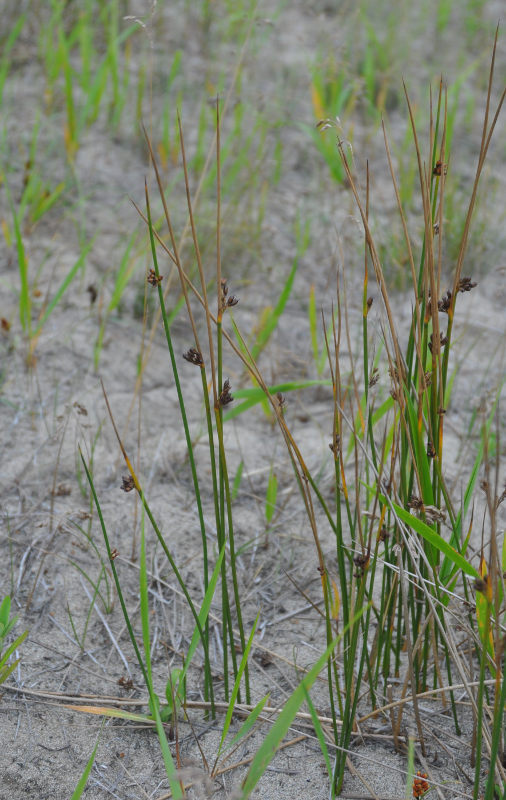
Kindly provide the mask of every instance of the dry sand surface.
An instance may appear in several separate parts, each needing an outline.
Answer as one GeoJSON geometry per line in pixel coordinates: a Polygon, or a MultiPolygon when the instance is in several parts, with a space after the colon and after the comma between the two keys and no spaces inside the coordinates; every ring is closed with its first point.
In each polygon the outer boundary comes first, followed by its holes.
{"type": "MultiPolygon", "coordinates": [[[[31,369],[26,366],[26,344],[17,315],[18,271],[15,247],[0,249],[0,315],[12,324],[0,336],[0,594],[12,593],[18,633],[28,629],[19,664],[0,700],[0,798],[69,798],[94,747],[102,718],[68,709],[79,698],[146,712],[146,693],[117,600],[111,614],[91,598],[104,550],[96,514],[90,524],[95,550],[79,530],[88,531],[91,509],[77,447],[93,457],[94,480],[114,548],[125,597],[140,637],[138,563],[131,551],[142,519],[137,496],[120,491],[124,467],[102,396],[101,377],[126,446],[137,464],[151,505],[193,597],[202,597],[202,563],[199,527],[174,384],[160,325],[152,341],[137,313],[150,255],[145,239],[119,309],[108,319],[98,370],[93,368],[93,348],[118,264],[131,231],[143,229],[129,197],[142,206],[145,175],[156,194],[141,134],[131,115],[113,133],[105,120],[84,131],[74,164],[75,192],[25,233],[25,246],[40,297],[51,296],[80,252],[80,241],[96,236],[86,263],[41,331],[31,369]],[[135,393],[138,356],[150,344],[140,393],[135,393]],[[97,286],[98,300],[91,305],[89,285],[97,286]]],[[[303,124],[314,125],[309,66],[318,56],[344,47],[342,19],[355,12],[352,3],[292,2],[270,9],[262,2],[244,62],[240,88],[231,91],[231,109],[241,98],[252,121],[259,112],[280,123],[268,131],[266,147],[257,168],[267,191],[264,218],[258,221],[259,194],[224,197],[223,271],[240,302],[233,314],[241,329],[249,334],[264,307],[278,298],[295,255],[294,223],[311,222],[311,241],[300,262],[288,307],[260,363],[269,382],[317,377],[311,353],[307,311],[310,284],[328,316],[335,296],[337,267],[346,275],[351,341],[343,349],[343,365],[360,354],[361,231],[348,190],[332,181],[303,124]],[[271,185],[276,142],[283,148],[279,182],[271,185]]],[[[251,662],[253,695],[257,700],[269,690],[271,706],[281,705],[325,647],[322,620],[286,576],[317,603],[320,597],[318,566],[311,533],[279,433],[258,407],[225,427],[232,476],[242,459],[244,473],[234,510],[246,630],[261,613],[251,662]],[[265,493],[271,464],[279,480],[278,510],[267,533],[264,513],[265,493]]],[[[486,188],[477,216],[483,234],[472,240],[464,274],[472,274],[479,286],[460,301],[452,365],[460,365],[446,422],[448,440],[446,473],[458,498],[478,442],[477,428],[467,435],[475,408],[489,400],[504,375],[505,300],[504,201],[506,185],[504,125],[500,122],[484,180],[486,188]]],[[[153,78],[153,115],[146,97],[145,121],[156,132],[163,81],[177,47],[183,50],[182,110],[189,153],[195,144],[202,99],[222,74],[229,90],[240,50],[219,19],[230,13],[229,4],[217,2],[209,31],[203,30],[195,3],[159,3],[143,37],[134,40],[130,70],[150,59],[153,78]]],[[[110,719],[103,730],[84,798],[162,798],[167,786],[156,733],[131,722],[110,719]]],[[[21,196],[24,159],[44,79],[37,53],[36,18],[22,35],[5,89],[3,127],[11,193],[21,196]]],[[[186,650],[194,626],[152,530],[147,530],[155,685],[162,696],[168,672],[186,650]]],[[[395,750],[388,716],[366,721],[353,741],[342,797],[404,798],[406,755],[395,750]]],[[[222,767],[245,762],[211,780],[204,767],[213,765],[222,721],[208,722],[197,708],[189,711],[190,724],[181,717],[178,734],[185,779],[196,781],[188,796],[231,798],[268,727],[266,722],[222,767]]],[[[431,795],[450,800],[471,797],[473,771],[469,763],[470,716],[462,706],[462,736],[455,736],[447,706],[430,699],[420,703],[427,747],[424,766],[435,786],[431,795]]],[[[276,754],[255,795],[272,800],[328,797],[326,766],[311,725],[299,719],[289,733],[294,742],[276,754]]],[[[332,390],[326,385],[287,396],[286,418],[311,469],[318,473],[322,490],[331,496],[333,464],[328,446],[332,421],[332,390]]],[[[211,554],[217,556],[199,371],[179,357],[193,342],[182,312],[172,327],[198,459],[211,554]]],[[[362,174],[367,157],[372,165],[371,214],[379,237],[394,207],[380,131],[357,107],[352,121],[357,171],[362,174]]],[[[451,29],[447,40],[415,42],[403,69],[422,103],[424,81],[441,69],[457,75],[451,29]]],[[[62,140],[63,111],[56,109],[40,125],[46,171],[54,182],[69,178],[62,140]]],[[[451,169],[462,175],[462,191],[468,190],[479,144],[482,94],[477,99],[476,123],[454,142],[451,169]]],[[[206,270],[214,270],[213,203],[208,195],[200,209],[206,270]]],[[[386,116],[393,143],[402,142],[406,128],[405,108],[400,106],[386,116]]],[[[184,222],[185,197],[180,179],[168,200],[180,235],[184,222]]],[[[379,348],[384,320],[379,294],[374,287],[370,324],[379,348]]],[[[188,679],[188,700],[202,699],[203,677],[198,656],[188,679]]],[[[226,369],[234,389],[250,384],[236,358],[226,353],[226,369]]],[[[398,289],[395,304],[400,331],[409,324],[410,299],[398,289]]],[[[314,685],[313,702],[323,716],[330,712],[324,679],[314,685]]],[[[335,546],[325,519],[319,519],[322,544],[331,564],[335,546]]],[[[125,3],[125,15],[145,14],[149,3],[125,3]]],[[[403,718],[401,734],[417,733],[410,708],[403,718]]],[[[389,378],[385,369],[375,390],[379,399],[388,395],[389,378]]],[[[483,14],[490,25],[496,18],[500,4],[488,3],[483,14]]],[[[498,76],[505,75],[504,36],[498,52],[498,76]]],[[[0,190],[0,218],[10,219],[6,195],[0,190]]],[[[220,659],[217,634],[212,640],[218,675],[220,659]]],[[[218,633],[220,608],[216,602],[212,621],[218,633]]],[[[480,55],[492,39],[483,33],[480,55]]],[[[171,266],[162,260],[160,270],[167,276],[171,266]]]]}

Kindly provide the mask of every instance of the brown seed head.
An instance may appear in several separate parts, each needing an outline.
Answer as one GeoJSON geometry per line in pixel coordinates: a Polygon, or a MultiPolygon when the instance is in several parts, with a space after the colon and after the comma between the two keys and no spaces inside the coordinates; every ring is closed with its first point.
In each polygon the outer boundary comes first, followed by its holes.
{"type": "Polygon", "coordinates": [[[496,504],[496,508],[498,508],[506,498],[506,485],[505,488],[501,495],[497,498],[496,504]]]}
{"type": "Polygon", "coordinates": [[[334,437],[334,441],[330,443],[329,442],[329,447],[332,452],[336,455],[340,452],[341,446],[341,441],[340,437],[337,433],[334,437]]]}
{"type": "Polygon", "coordinates": [[[477,283],[472,281],[470,277],[464,277],[459,281],[458,290],[460,292],[466,292],[470,291],[477,286],[477,283]]]}
{"type": "MultiPolygon", "coordinates": [[[[447,343],[448,339],[446,335],[442,333],[440,333],[439,342],[439,349],[443,348],[447,343]]],[[[429,349],[432,354],[433,351],[433,334],[431,334],[429,344],[429,349]]]]}
{"type": "Polygon", "coordinates": [[[127,493],[131,491],[135,488],[134,478],[130,475],[126,476],[122,476],[122,484],[120,488],[125,492],[127,493]]]}
{"type": "Polygon", "coordinates": [[[223,388],[219,396],[219,403],[221,407],[223,407],[229,404],[233,401],[233,397],[230,392],[230,383],[228,379],[226,379],[223,385],[223,388]]]}
{"type": "Polygon", "coordinates": [[[423,511],[428,523],[437,522],[442,522],[446,519],[446,515],[444,511],[440,509],[435,506],[429,505],[423,506],[423,511]]]}
{"type": "Polygon", "coordinates": [[[147,279],[147,281],[151,286],[155,287],[159,285],[163,278],[163,276],[159,275],[157,275],[154,269],[150,269],[147,279]]]}
{"type": "Polygon", "coordinates": [[[378,538],[380,542],[385,542],[390,536],[390,534],[387,528],[383,526],[380,530],[378,534],[378,538]]]}
{"type": "Polygon", "coordinates": [[[450,290],[447,290],[446,294],[442,298],[438,303],[438,308],[440,312],[444,313],[448,313],[451,306],[452,294],[450,290]]]}
{"type": "Polygon", "coordinates": [[[433,175],[436,176],[440,176],[443,174],[446,176],[448,168],[449,167],[440,160],[438,160],[433,170],[433,175]]]}
{"type": "Polygon", "coordinates": [[[92,284],[89,284],[86,290],[89,293],[90,297],[90,305],[94,304],[97,298],[98,294],[96,287],[92,284]]]}
{"type": "Polygon", "coordinates": [[[362,578],[369,564],[370,558],[370,548],[368,548],[366,552],[358,555],[353,558],[354,563],[357,567],[357,571],[353,577],[362,578]]]}
{"type": "Polygon", "coordinates": [[[277,392],[276,394],[276,398],[278,405],[279,411],[280,409],[281,414],[284,414],[284,412],[286,405],[286,401],[284,397],[281,392],[277,392]]]}
{"type": "Polygon", "coordinates": [[[203,366],[203,359],[200,353],[197,349],[192,347],[185,353],[183,353],[183,358],[189,362],[197,366],[203,366]]]}

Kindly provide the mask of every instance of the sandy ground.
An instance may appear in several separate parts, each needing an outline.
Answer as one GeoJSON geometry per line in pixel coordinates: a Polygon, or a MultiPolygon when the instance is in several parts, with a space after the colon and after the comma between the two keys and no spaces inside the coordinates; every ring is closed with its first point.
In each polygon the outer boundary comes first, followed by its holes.
{"type": "MultiPolygon", "coordinates": [[[[134,402],[138,355],[149,339],[137,314],[148,256],[144,241],[120,309],[108,319],[98,372],[93,369],[93,348],[118,264],[131,231],[142,228],[128,197],[142,205],[147,156],[138,127],[129,119],[113,135],[105,123],[83,133],[65,209],[57,208],[25,232],[25,243],[41,304],[79,255],[79,241],[96,235],[87,263],[40,333],[31,370],[26,367],[26,345],[17,316],[18,273],[15,248],[0,250],[0,315],[11,323],[1,336],[0,443],[0,587],[12,595],[20,632],[28,628],[21,661],[0,699],[0,798],[69,798],[101,731],[97,756],[84,797],[162,798],[167,788],[156,733],[121,720],[107,721],[68,709],[76,697],[132,700],[134,710],[146,711],[146,695],[117,600],[110,614],[97,602],[90,612],[92,588],[86,578],[98,579],[104,550],[95,513],[92,518],[77,446],[93,457],[94,479],[113,546],[127,602],[140,634],[137,560],[130,557],[139,537],[140,511],[136,496],[119,491],[124,470],[98,379],[103,380],[127,448],[138,465],[150,503],[193,596],[202,597],[200,537],[175,390],[161,328],[156,330],[142,381],[141,402],[134,402]],[[92,306],[87,287],[93,284],[100,295],[92,306]],[[96,551],[82,533],[90,531],[96,551]]],[[[262,11],[245,57],[240,96],[251,110],[279,122],[270,129],[258,170],[268,190],[264,217],[257,225],[259,194],[224,197],[223,264],[232,291],[241,297],[233,315],[244,332],[252,329],[262,309],[278,297],[295,253],[294,224],[297,218],[311,222],[311,244],[301,260],[288,308],[261,362],[269,381],[316,377],[308,335],[307,306],[310,284],[327,315],[335,295],[336,265],[346,268],[352,353],[359,352],[361,234],[347,189],[333,183],[300,123],[313,124],[308,63],[346,45],[338,21],[354,10],[344,2],[339,18],[333,3],[293,3],[262,11]],[[283,155],[280,181],[271,186],[276,142],[281,142],[283,155]]],[[[298,682],[298,670],[310,666],[322,651],[325,633],[318,616],[287,580],[287,572],[314,601],[320,597],[316,553],[280,436],[258,408],[226,427],[231,474],[243,460],[244,472],[235,510],[237,544],[245,547],[239,563],[247,631],[260,611],[260,633],[252,658],[252,693],[257,700],[269,690],[271,706],[282,704],[298,682]],[[279,478],[279,508],[268,533],[264,515],[265,489],[272,464],[279,478]]],[[[476,430],[466,435],[474,409],[495,390],[504,372],[504,167],[504,126],[500,125],[485,178],[487,189],[478,213],[478,223],[487,225],[487,236],[471,240],[469,269],[480,286],[460,303],[453,363],[459,365],[453,403],[447,414],[448,458],[446,469],[458,495],[477,444],[476,430]]],[[[183,111],[189,151],[194,143],[203,85],[223,80],[228,90],[239,50],[224,33],[225,4],[218,4],[207,35],[190,3],[158,8],[151,29],[133,45],[131,70],[151,54],[153,61],[153,130],[158,129],[157,102],[175,47],[183,47],[183,111]]],[[[24,31],[5,91],[5,166],[10,158],[9,187],[19,198],[36,102],[45,87],[36,52],[36,18],[24,31]]],[[[188,647],[193,625],[152,531],[147,529],[155,684],[162,695],[168,671],[188,647]]],[[[343,797],[404,798],[406,757],[394,749],[388,718],[366,722],[354,741],[343,797]]],[[[456,738],[446,708],[429,700],[421,707],[428,745],[424,767],[444,800],[470,797],[472,772],[469,762],[470,720],[462,710],[463,735],[456,738]]],[[[328,797],[325,763],[312,729],[302,721],[293,726],[291,738],[306,735],[277,754],[256,795],[268,799],[328,797]]],[[[222,726],[193,709],[177,731],[185,778],[197,781],[189,796],[231,798],[247,768],[239,765],[211,781],[204,768],[213,764],[222,726]]],[[[287,397],[287,420],[311,469],[319,473],[323,491],[331,492],[332,466],[328,445],[332,414],[331,391],[325,386],[287,397]]],[[[371,159],[374,222],[379,236],[394,204],[379,132],[357,108],[354,119],[354,151],[359,171],[371,159]]],[[[180,369],[199,461],[206,520],[213,518],[198,371],[180,358],[180,369]]],[[[456,75],[450,30],[445,48],[426,31],[401,69],[420,93],[423,80],[442,68],[456,75]]],[[[40,128],[45,170],[54,182],[69,176],[61,145],[63,110],[56,108],[40,128]]],[[[455,142],[452,166],[467,187],[480,139],[477,124],[455,142]]],[[[213,268],[213,201],[206,196],[201,207],[204,253],[210,276],[213,268]]],[[[265,726],[244,743],[224,766],[248,760],[265,736],[265,726]]],[[[190,330],[180,314],[173,327],[174,347],[179,355],[192,344],[190,330]]],[[[403,141],[405,108],[393,109],[387,120],[394,142],[403,141]]],[[[203,680],[198,658],[188,680],[188,700],[201,700],[203,680]]],[[[234,388],[248,384],[238,362],[228,355],[226,368],[234,388]]],[[[171,198],[176,225],[184,224],[184,197],[179,184],[171,198]]],[[[323,680],[314,690],[314,704],[324,716],[330,710],[323,680]]],[[[400,330],[409,322],[410,300],[400,293],[397,305],[400,330]]],[[[378,298],[369,317],[379,343],[383,316],[378,298]]],[[[219,607],[213,608],[215,667],[219,673],[219,607]]],[[[325,552],[332,558],[333,540],[322,519],[320,531],[325,552]]],[[[401,728],[404,735],[416,731],[409,708],[401,728]]],[[[390,389],[385,371],[375,391],[383,398],[390,389]]],[[[494,22],[497,6],[485,3],[484,21],[494,22]]],[[[131,2],[124,13],[145,13],[145,4],[131,2]]],[[[500,43],[498,74],[504,74],[504,43],[500,43]]],[[[1,217],[9,214],[5,194],[0,195],[1,217]]],[[[209,548],[216,556],[216,541],[209,523],[209,548]]]]}

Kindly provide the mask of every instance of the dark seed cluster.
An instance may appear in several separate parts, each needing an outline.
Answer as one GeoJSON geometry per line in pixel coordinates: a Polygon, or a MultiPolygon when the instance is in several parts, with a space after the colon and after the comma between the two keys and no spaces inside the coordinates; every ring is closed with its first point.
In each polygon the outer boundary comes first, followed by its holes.
{"type": "Polygon", "coordinates": [[[135,488],[134,478],[130,475],[127,476],[123,476],[122,479],[122,483],[121,487],[122,491],[127,492],[127,493],[131,491],[135,488]]]}
{"type": "Polygon", "coordinates": [[[239,302],[238,298],[234,295],[228,296],[228,288],[226,279],[221,279],[221,291],[220,304],[222,313],[228,308],[235,306],[239,302]]]}
{"type": "Polygon", "coordinates": [[[233,401],[233,397],[230,392],[230,383],[228,379],[226,379],[223,385],[223,388],[219,396],[219,403],[222,408],[229,404],[233,401]]]}
{"type": "Polygon", "coordinates": [[[203,359],[201,353],[197,349],[192,347],[185,353],[183,353],[183,358],[189,362],[197,366],[203,366],[203,359]]]}
{"type": "Polygon", "coordinates": [[[163,276],[159,275],[157,275],[155,271],[152,269],[150,269],[147,279],[147,281],[151,286],[155,287],[159,285],[163,278],[163,276]]]}

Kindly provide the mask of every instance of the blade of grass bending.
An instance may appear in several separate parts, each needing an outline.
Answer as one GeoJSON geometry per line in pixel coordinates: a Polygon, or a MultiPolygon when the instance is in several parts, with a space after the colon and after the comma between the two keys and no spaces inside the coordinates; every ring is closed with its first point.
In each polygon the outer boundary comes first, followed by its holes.
{"type": "Polygon", "coordinates": [[[270,697],[270,693],[267,693],[253,709],[244,722],[237,733],[230,742],[227,747],[227,749],[231,749],[233,747],[250,731],[270,697]]]}
{"type": "Polygon", "coordinates": [[[153,717],[146,714],[140,714],[123,710],[123,709],[104,706],[72,705],[65,704],[62,707],[69,710],[83,713],[114,718],[141,723],[152,726],[154,723],[153,717]]]}
{"type": "Polygon", "coordinates": [[[333,786],[333,773],[334,771],[330,759],[323,729],[317,713],[310,697],[309,693],[305,690],[305,700],[309,708],[313,725],[327,769],[331,786],[333,786]]]}
{"type": "Polygon", "coordinates": [[[275,308],[269,314],[257,336],[254,344],[251,349],[251,356],[256,361],[259,355],[267,344],[272,334],[276,328],[290,296],[297,269],[298,267],[299,253],[295,258],[291,269],[275,308]]]}
{"type": "Polygon", "coordinates": [[[19,663],[21,658],[16,659],[13,663],[7,666],[6,665],[9,658],[12,654],[23,642],[28,634],[27,630],[15,640],[5,652],[0,660],[0,684],[4,682],[14,670],[19,663]]]}
{"type": "Polygon", "coordinates": [[[71,797],[71,800],[79,800],[84,790],[90,773],[95,759],[105,720],[104,722],[103,720],[101,728],[97,737],[95,745],[91,755],[71,797]]]}
{"type": "MultiPolygon", "coordinates": [[[[265,400],[265,390],[260,387],[254,387],[234,390],[234,399],[244,399],[244,401],[229,411],[223,414],[223,422],[229,421],[244,412],[265,400]]],[[[269,386],[267,387],[270,394],[294,391],[314,386],[331,386],[331,380],[314,380],[291,382],[269,386]]]]}
{"type": "Polygon", "coordinates": [[[231,694],[228,707],[223,726],[222,734],[215,761],[212,770],[212,774],[214,774],[230,725],[232,718],[237,697],[239,692],[240,684],[248,659],[259,619],[260,611],[256,617],[239,666],[232,693],[231,694]]]}
{"type": "MultiPolygon", "coordinates": [[[[477,480],[483,457],[483,441],[479,449],[463,498],[463,505],[458,512],[455,523],[452,529],[452,534],[450,538],[450,545],[454,546],[458,544],[459,548],[461,544],[461,529],[462,523],[466,516],[470,502],[473,496],[475,485],[477,480]]],[[[439,575],[441,582],[445,585],[453,570],[451,559],[445,556],[440,568],[439,575]]]]}
{"type": "Polygon", "coordinates": [[[355,624],[364,612],[366,607],[363,607],[353,618],[343,632],[332,641],[313,667],[305,676],[286,702],[278,718],[267,735],[254,758],[247,775],[242,784],[241,800],[246,800],[252,792],[271,761],[294,719],[296,714],[306,695],[318,676],[332,652],[347,630],[355,624]]]}
{"type": "Polygon", "coordinates": [[[67,274],[51,301],[48,305],[38,322],[34,332],[34,337],[36,337],[40,332],[43,326],[61,299],[63,295],[74,278],[77,272],[81,267],[85,259],[94,243],[96,237],[95,235],[86,246],[77,260],[67,274]]]}
{"type": "MultiPolygon", "coordinates": [[[[170,787],[174,798],[179,798],[183,796],[180,785],[173,777],[175,771],[175,767],[160,716],[158,699],[154,693],[150,678],[140,652],[123,596],[119,579],[114,561],[107,531],[101,508],[92,478],[80,447],[79,452],[94,501],[103,535],[115,584],[126,625],[132,644],[150,696],[150,706],[155,719],[162,754],[170,787]]],[[[138,482],[135,475],[134,480],[138,487],[138,482]]]]}
{"type": "MultiPolygon", "coordinates": [[[[497,390],[494,401],[483,430],[479,448],[467,486],[464,495],[464,499],[463,508],[458,512],[450,540],[450,544],[455,544],[458,539],[461,529],[461,524],[467,513],[470,502],[473,496],[474,490],[483,458],[485,441],[489,434],[493,420],[496,414],[498,404],[506,378],[500,382],[497,390]]],[[[449,574],[451,569],[445,559],[442,564],[440,573],[441,581],[444,583],[449,574]]]]}
{"type": "Polygon", "coordinates": [[[413,515],[394,502],[388,500],[385,496],[380,494],[379,498],[382,504],[390,504],[402,521],[412,528],[434,547],[444,554],[467,574],[475,578],[479,578],[479,571],[474,567],[457,551],[449,544],[435,531],[424,522],[413,515]]]}

